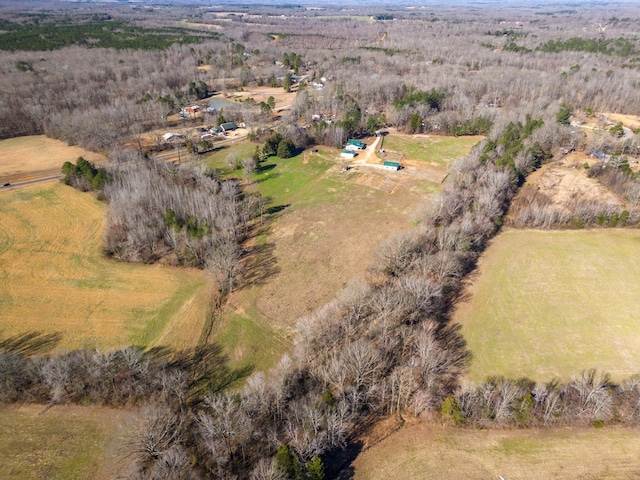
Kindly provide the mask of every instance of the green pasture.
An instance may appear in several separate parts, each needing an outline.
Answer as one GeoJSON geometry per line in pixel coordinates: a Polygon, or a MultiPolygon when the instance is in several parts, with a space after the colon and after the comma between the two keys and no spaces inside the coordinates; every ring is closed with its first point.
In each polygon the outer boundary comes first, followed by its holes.
{"type": "Polygon", "coordinates": [[[485,137],[479,136],[469,136],[455,137],[432,135],[419,135],[415,136],[390,134],[384,137],[382,146],[385,150],[404,153],[405,158],[439,166],[446,170],[449,164],[455,159],[466,156],[474,145],[481,141],[485,137]]]}
{"type": "Polygon", "coordinates": [[[460,303],[453,320],[462,324],[462,331],[473,357],[469,372],[470,380],[479,381],[491,375],[502,375],[510,377],[526,377],[542,382],[557,377],[565,381],[587,369],[594,368],[611,374],[614,380],[640,373],[640,361],[637,354],[640,347],[640,277],[640,231],[631,229],[604,229],[600,230],[554,231],[509,230],[495,238],[481,259],[477,273],[471,278],[470,300],[460,303]]]}
{"type": "Polygon", "coordinates": [[[28,479],[69,480],[73,479],[104,480],[115,477],[117,466],[110,457],[114,454],[112,445],[116,444],[117,428],[127,412],[99,407],[58,406],[42,414],[43,406],[38,405],[0,407],[0,478],[17,480],[28,479]]]}

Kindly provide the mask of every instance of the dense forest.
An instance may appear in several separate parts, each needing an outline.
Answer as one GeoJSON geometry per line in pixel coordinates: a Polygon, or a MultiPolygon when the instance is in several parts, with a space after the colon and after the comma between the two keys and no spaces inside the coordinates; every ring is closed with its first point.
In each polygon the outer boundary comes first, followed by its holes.
{"type": "MultiPolygon", "coordinates": [[[[365,277],[352,280],[333,300],[297,322],[294,349],[270,372],[231,371],[219,350],[209,344],[184,352],[128,347],[107,353],[90,349],[44,355],[57,340],[33,334],[0,340],[0,402],[79,403],[137,407],[137,414],[126,435],[129,466],[127,478],[336,479],[363,431],[387,415],[440,416],[456,425],[479,427],[573,425],[607,421],[636,426],[640,420],[640,383],[636,377],[617,383],[591,370],[564,384],[493,378],[477,386],[463,388],[460,381],[470,357],[458,325],[451,322],[451,312],[488,241],[505,225],[551,228],[639,225],[640,184],[625,155],[640,153],[640,131],[615,131],[603,138],[576,134],[568,119],[597,112],[637,113],[640,109],[640,41],[635,34],[640,10],[623,5],[604,8],[588,5],[559,11],[550,5],[500,8],[475,4],[414,8],[359,5],[357,16],[329,6],[317,10],[298,6],[236,6],[83,5],[78,13],[62,2],[54,8],[23,11],[4,4],[0,15],[0,139],[39,133],[109,155],[109,166],[99,171],[84,160],[63,167],[66,183],[84,190],[96,189],[107,206],[104,253],[119,261],[172,264],[207,269],[218,275],[220,301],[240,283],[245,245],[267,201],[246,191],[238,179],[221,179],[217,172],[193,164],[172,165],[153,160],[136,138],[154,129],[174,126],[168,118],[213,92],[231,92],[262,85],[297,91],[294,104],[274,119],[269,101],[245,105],[237,120],[249,120],[253,140],[265,141],[245,167],[253,170],[269,155],[285,158],[310,145],[340,146],[346,139],[390,126],[411,134],[486,135],[467,157],[453,162],[441,192],[431,198],[414,230],[399,232],[380,245],[365,277]],[[570,209],[555,210],[543,193],[526,189],[526,177],[566,148],[602,152],[608,160],[593,165],[588,174],[628,201],[628,206],[576,199],[570,209]]],[[[189,140],[191,152],[197,159],[198,144],[189,140]]],[[[208,118],[188,120],[198,127],[208,118]]]]}

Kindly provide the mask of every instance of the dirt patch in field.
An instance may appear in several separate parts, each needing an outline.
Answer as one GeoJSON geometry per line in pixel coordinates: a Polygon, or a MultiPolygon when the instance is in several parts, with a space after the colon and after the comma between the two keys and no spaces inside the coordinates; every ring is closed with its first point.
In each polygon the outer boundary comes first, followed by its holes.
{"type": "Polygon", "coordinates": [[[62,165],[67,161],[75,162],[80,156],[93,163],[99,165],[106,162],[106,158],[102,155],[74,146],[69,146],[64,142],[49,138],[43,135],[38,135],[0,140],[0,179],[4,182],[14,182],[42,176],[55,175],[60,174],[62,165]]]}
{"type": "Polygon", "coordinates": [[[596,160],[581,152],[573,152],[564,157],[547,164],[527,177],[527,185],[535,188],[549,197],[554,205],[561,206],[566,205],[573,197],[588,200],[596,199],[606,203],[624,204],[622,200],[603,185],[597,180],[588,176],[588,169],[584,168],[584,163],[595,164],[596,160]]]}
{"type": "Polygon", "coordinates": [[[604,116],[610,121],[617,123],[622,123],[626,127],[630,128],[633,130],[640,128],[640,117],[635,115],[631,115],[615,113],[605,113],[604,116]]]}

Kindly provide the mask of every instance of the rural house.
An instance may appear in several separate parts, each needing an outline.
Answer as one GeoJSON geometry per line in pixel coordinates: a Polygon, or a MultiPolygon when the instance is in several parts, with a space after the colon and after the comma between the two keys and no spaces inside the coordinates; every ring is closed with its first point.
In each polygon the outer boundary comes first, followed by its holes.
{"type": "Polygon", "coordinates": [[[220,125],[220,129],[224,132],[232,131],[237,129],[238,128],[235,122],[227,122],[220,125]]]}
{"type": "Polygon", "coordinates": [[[356,155],[355,151],[347,149],[341,151],[341,157],[343,158],[354,159],[356,155]]]}

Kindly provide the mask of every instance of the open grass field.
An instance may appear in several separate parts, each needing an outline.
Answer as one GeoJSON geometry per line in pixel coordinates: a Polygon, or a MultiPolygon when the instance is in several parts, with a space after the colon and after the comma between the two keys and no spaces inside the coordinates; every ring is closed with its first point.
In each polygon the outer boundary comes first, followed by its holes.
{"type": "MultiPolygon", "coordinates": [[[[273,157],[262,164],[261,171],[252,176],[250,189],[255,189],[270,200],[269,207],[276,217],[274,223],[264,222],[262,231],[255,240],[257,251],[249,260],[249,270],[243,287],[230,296],[222,324],[216,327],[216,340],[226,348],[234,367],[251,365],[264,369],[274,365],[291,347],[292,330],[296,320],[326,303],[353,277],[364,274],[371,262],[376,246],[394,231],[411,228],[419,204],[428,197],[423,190],[404,186],[391,194],[353,182],[352,173],[341,174],[337,149],[320,148],[318,152],[287,159],[273,157]]],[[[216,157],[210,157],[209,166],[223,167],[225,157],[231,150],[216,157]]],[[[239,152],[245,147],[237,145],[232,148],[239,152]]],[[[249,143],[248,152],[252,153],[255,146],[249,143]]],[[[232,175],[243,176],[239,170],[232,175]]]]}
{"type": "Polygon", "coordinates": [[[404,427],[370,449],[359,455],[353,464],[354,480],[385,480],[389,479],[442,480],[456,479],[475,480],[499,479],[501,474],[506,480],[608,479],[634,479],[640,477],[640,436],[636,430],[621,428],[569,428],[538,430],[464,430],[424,423],[417,423],[404,427]]]}
{"type": "Polygon", "coordinates": [[[82,479],[91,480],[105,480],[117,477],[118,462],[113,460],[117,457],[116,447],[118,440],[120,423],[128,415],[127,411],[99,407],[57,406],[41,415],[42,405],[27,405],[23,406],[0,406],[0,478],[7,480],[37,479],[60,480],[82,479]]]}
{"type": "Polygon", "coordinates": [[[426,166],[446,172],[450,163],[457,158],[466,156],[474,145],[483,140],[484,136],[470,136],[454,137],[434,135],[408,135],[392,132],[385,137],[381,147],[388,151],[404,153],[402,160],[405,164],[407,160],[416,162],[416,165],[426,166]]]}
{"type": "MultiPolygon", "coordinates": [[[[239,141],[233,144],[222,146],[205,155],[203,160],[205,164],[211,168],[214,168],[226,174],[232,173],[225,159],[230,155],[235,155],[241,159],[252,156],[258,144],[247,141],[239,141]]],[[[242,177],[242,169],[239,169],[235,172],[238,177],[242,177]]]]}
{"type": "Polygon", "coordinates": [[[460,304],[454,316],[455,321],[462,324],[462,331],[473,357],[469,375],[471,380],[478,381],[490,375],[502,375],[512,377],[526,377],[542,382],[557,377],[567,381],[584,369],[594,368],[610,373],[614,380],[640,372],[640,359],[637,354],[640,347],[640,280],[640,234],[639,230],[604,229],[600,230],[552,231],[508,230],[496,237],[481,259],[477,273],[472,279],[469,291],[471,299],[460,304]]]}
{"type": "Polygon", "coordinates": [[[34,174],[46,172],[60,173],[61,166],[67,161],[75,162],[80,155],[87,160],[97,164],[103,163],[106,159],[102,155],[87,151],[77,146],[71,147],[61,141],[49,138],[43,135],[39,135],[0,140],[0,179],[7,181],[14,181],[27,178],[34,174]]]}
{"type": "Polygon", "coordinates": [[[7,336],[28,331],[57,332],[62,334],[61,345],[68,348],[85,347],[107,348],[133,344],[148,346],[160,343],[176,347],[194,346],[199,338],[209,304],[212,282],[200,271],[118,263],[101,256],[104,205],[89,195],[60,184],[47,187],[34,187],[0,193],[0,335],[7,336]]]}

